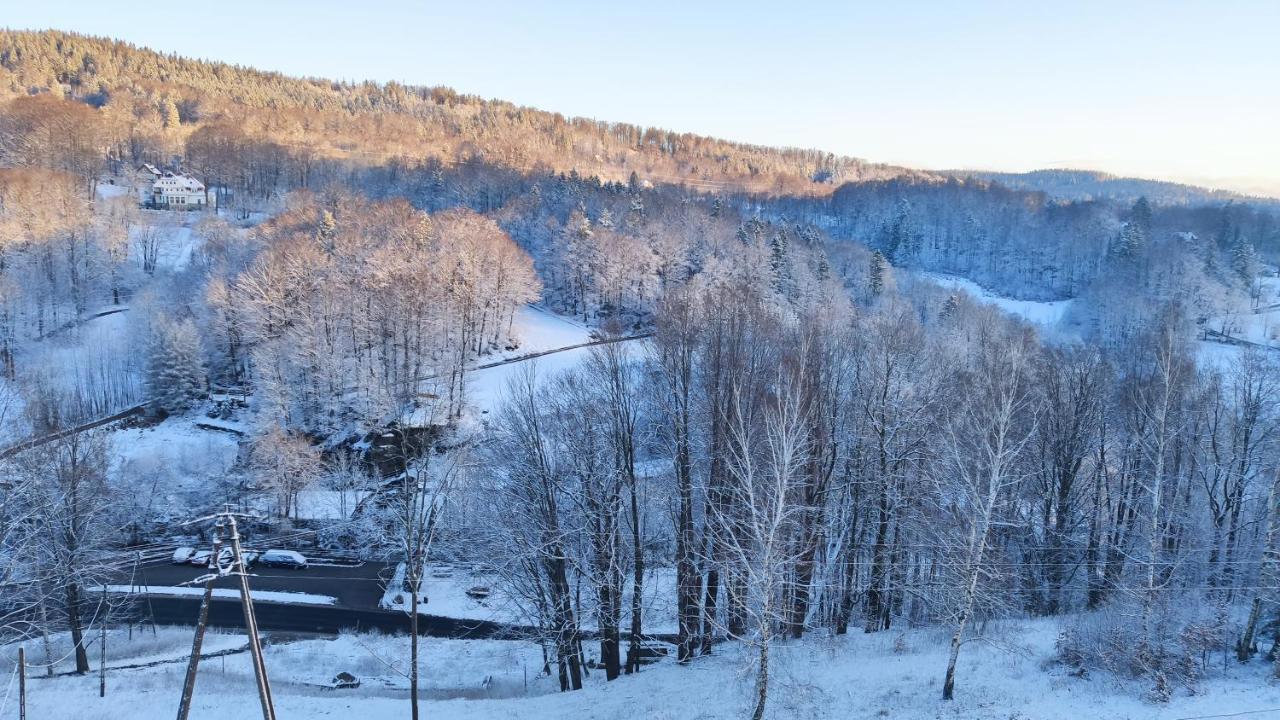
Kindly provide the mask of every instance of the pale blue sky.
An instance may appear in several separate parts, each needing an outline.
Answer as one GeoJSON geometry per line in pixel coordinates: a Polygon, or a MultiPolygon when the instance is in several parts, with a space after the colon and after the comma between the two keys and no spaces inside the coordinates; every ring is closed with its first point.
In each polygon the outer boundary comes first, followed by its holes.
{"type": "Polygon", "coordinates": [[[701,2],[694,0],[455,2],[396,0],[211,0],[169,3],[153,0],[0,0],[0,24],[17,28],[56,28],[120,38],[160,50],[312,76],[435,84],[569,114],[673,128],[763,144],[816,147],[873,160],[923,167],[1021,170],[1053,166],[1083,167],[1280,194],[1280,0],[1127,2],[945,2],[701,2]]]}

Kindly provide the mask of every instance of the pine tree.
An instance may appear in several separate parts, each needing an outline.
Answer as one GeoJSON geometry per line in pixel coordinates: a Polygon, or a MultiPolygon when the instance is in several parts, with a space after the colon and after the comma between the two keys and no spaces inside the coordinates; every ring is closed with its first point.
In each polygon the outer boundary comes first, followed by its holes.
{"type": "Polygon", "coordinates": [[[178,127],[180,123],[180,118],[178,110],[172,98],[166,97],[163,101],[161,107],[161,111],[163,122],[165,127],[170,129],[178,127]]]}
{"type": "Polygon", "coordinates": [[[770,247],[770,266],[775,291],[782,296],[789,297],[793,295],[793,286],[790,269],[789,244],[785,231],[780,231],[775,234],[771,240],[770,247]]]}
{"type": "Polygon", "coordinates": [[[877,297],[881,295],[884,289],[885,278],[886,262],[884,255],[878,250],[873,252],[869,265],[869,272],[868,285],[869,291],[872,297],[877,297]]]}
{"type": "Polygon", "coordinates": [[[886,254],[894,259],[895,263],[903,266],[918,252],[917,237],[912,225],[910,203],[904,198],[899,198],[894,217],[887,228],[885,242],[886,254]]]}
{"type": "Polygon", "coordinates": [[[1137,227],[1144,237],[1149,236],[1152,226],[1152,209],[1147,199],[1142,195],[1133,205],[1130,212],[1129,223],[1137,227]]]}
{"type": "Polygon", "coordinates": [[[1140,226],[1132,222],[1125,223],[1117,237],[1112,250],[1113,254],[1120,258],[1129,259],[1137,257],[1145,247],[1146,241],[1145,234],[1140,226]]]}
{"type": "Polygon", "coordinates": [[[166,413],[180,412],[191,407],[195,400],[203,396],[205,387],[205,373],[202,361],[199,335],[193,322],[189,319],[178,321],[162,318],[156,323],[149,350],[146,384],[155,408],[166,413]]]}
{"type": "Polygon", "coordinates": [[[1248,284],[1258,274],[1261,263],[1258,254],[1252,244],[1240,235],[1236,240],[1232,249],[1232,269],[1241,280],[1248,284]]]}
{"type": "Polygon", "coordinates": [[[334,249],[333,240],[336,233],[336,221],[332,212],[328,210],[324,210],[319,221],[316,232],[317,239],[321,246],[327,253],[332,253],[334,249]]]}
{"type": "Polygon", "coordinates": [[[645,208],[642,196],[636,192],[632,197],[627,219],[627,225],[633,228],[637,228],[643,225],[645,217],[645,208]]]}
{"type": "Polygon", "coordinates": [[[950,294],[947,298],[939,314],[940,320],[947,320],[954,316],[958,309],[959,305],[959,297],[955,294],[950,294]]]}

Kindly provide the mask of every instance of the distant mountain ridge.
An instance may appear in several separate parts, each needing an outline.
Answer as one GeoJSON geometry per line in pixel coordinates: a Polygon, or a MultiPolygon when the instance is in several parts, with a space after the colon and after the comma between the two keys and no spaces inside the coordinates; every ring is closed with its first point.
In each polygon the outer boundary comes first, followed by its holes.
{"type": "Polygon", "coordinates": [[[1023,173],[957,170],[941,171],[946,174],[962,178],[972,178],[999,183],[1014,190],[1039,191],[1063,200],[1110,200],[1128,203],[1145,196],[1150,202],[1163,205],[1192,205],[1236,201],[1280,208],[1280,199],[1247,195],[1232,191],[1214,189],[1168,181],[1118,176],[1099,171],[1070,169],[1042,169],[1023,173]]]}

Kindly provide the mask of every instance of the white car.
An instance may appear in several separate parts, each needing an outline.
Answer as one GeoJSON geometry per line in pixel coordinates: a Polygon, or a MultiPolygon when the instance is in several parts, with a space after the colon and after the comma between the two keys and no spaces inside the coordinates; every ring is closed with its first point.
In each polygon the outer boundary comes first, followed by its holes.
{"type": "Polygon", "coordinates": [[[306,569],[308,564],[306,558],[296,551],[284,550],[266,550],[257,559],[258,564],[269,567],[284,567],[298,569],[306,569]]]}
{"type": "Polygon", "coordinates": [[[195,552],[194,548],[187,546],[183,546],[175,549],[171,559],[172,564],[184,564],[188,563],[191,557],[195,552]]]}

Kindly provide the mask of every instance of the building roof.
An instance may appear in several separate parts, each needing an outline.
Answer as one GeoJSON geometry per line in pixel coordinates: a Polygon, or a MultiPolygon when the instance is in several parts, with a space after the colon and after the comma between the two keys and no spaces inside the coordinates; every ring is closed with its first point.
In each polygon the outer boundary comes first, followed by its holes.
{"type": "Polygon", "coordinates": [[[182,192],[204,192],[205,186],[198,180],[188,175],[167,173],[162,177],[158,178],[154,184],[154,191],[175,193],[182,192]]]}

